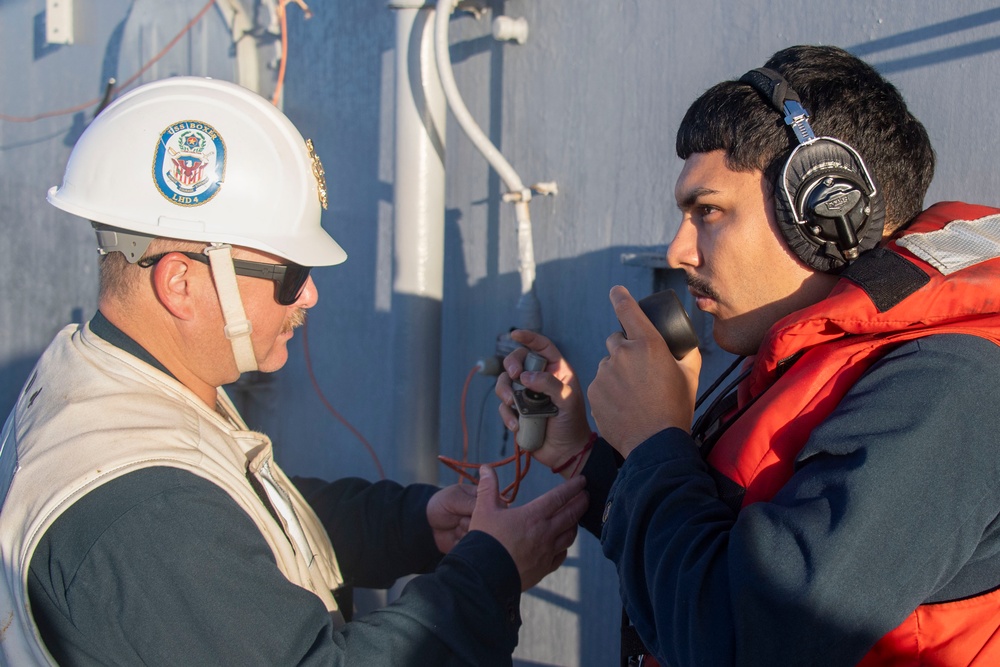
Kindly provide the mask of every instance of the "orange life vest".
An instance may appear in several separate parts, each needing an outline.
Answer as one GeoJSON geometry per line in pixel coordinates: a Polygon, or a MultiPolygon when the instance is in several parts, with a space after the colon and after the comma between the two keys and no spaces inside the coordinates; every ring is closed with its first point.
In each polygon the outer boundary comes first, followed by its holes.
{"type": "MultiPolygon", "coordinates": [[[[737,407],[747,409],[724,431],[707,458],[716,470],[745,490],[741,506],[771,499],[792,475],[796,458],[815,427],[826,419],[857,380],[876,362],[900,343],[938,333],[959,333],[979,336],[1000,344],[1000,258],[987,259],[945,275],[899,242],[905,235],[930,233],[958,220],[977,222],[1000,216],[1000,210],[948,201],[928,209],[898,238],[875,252],[875,259],[891,262],[891,275],[908,274],[912,284],[922,285],[878,305],[863,285],[848,278],[841,279],[829,297],[782,320],[772,327],[753,361],[753,370],[738,388],[737,407]]],[[[953,602],[920,605],[901,625],[880,639],[861,663],[864,667],[916,665],[1000,665],[1000,589],[976,597],[953,602]]],[[[889,274],[872,263],[868,276],[876,282],[889,274]]]]}

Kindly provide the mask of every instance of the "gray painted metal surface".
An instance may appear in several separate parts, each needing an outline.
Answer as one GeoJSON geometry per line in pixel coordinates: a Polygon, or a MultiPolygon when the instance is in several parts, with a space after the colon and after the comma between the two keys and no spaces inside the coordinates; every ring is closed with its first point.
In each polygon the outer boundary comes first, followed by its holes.
{"type": "MultiPolygon", "coordinates": [[[[557,181],[559,194],[532,200],[534,247],[544,332],[556,339],[587,385],[604,353],[604,339],[618,326],[606,297],[610,286],[623,283],[639,296],[675,278],[652,267],[678,225],[671,187],[682,165],[673,152],[674,131],[688,104],[708,86],[760,65],[774,50],[796,43],[834,43],[864,57],[895,81],[931,134],[940,161],[927,203],[946,198],[997,204],[996,133],[991,129],[1000,57],[1000,8],[985,0],[952,3],[828,0],[666,2],[545,0],[493,0],[481,18],[459,13],[450,21],[454,76],[470,111],[527,182],[557,181]],[[490,34],[490,20],[498,15],[526,18],[531,30],[526,44],[497,43],[490,34]]],[[[449,118],[447,129],[443,296],[438,303],[408,304],[395,289],[394,214],[395,17],[385,2],[313,2],[311,20],[289,5],[289,49],[283,109],[314,142],[325,164],[331,204],[323,223],[350,255],[346,264],[315,272],[321,299],[310,315],[307,336],[295,336],[288,366],[272,376],[252,376],[233,388],[250,422],[273,436],[280,461],[293,475],[379,477],[374,460],[343,419],[369,442],[388,476],[410,482],[428,462],[416,461],[401,403],[429,387],[397,369],[411,312],[440,309],[440,340],[423,343],[440,358],[436,421],[442,454],[462,454],[461,396],[469,379],[465,407],[470,459],[488,461],[508,455],[512,445],[497,417],[491,378],[469,371],[494,354],[497,338],[510,328],[519,291],[515,217],[498,178],[449,118]]],[[[58,182],[71,145],[95,110],[95,103],[80,111],[32,122],[0,121],[0,411],[6,412],[39,353],[62,325],[90,317],[96,304],[96,256],[90,228],[45,204],[45,190],[58,182]]],[[[101,98],[108,76],[125,80],[202,8],[203,1],[75,0],[84,22],[73,45],[55,46],[44,43],[44,1],[7,0],[0,5],[0,115],[25,117],[101,98]]],[[[565,566],[524,597],[518,664],[598,666],[616,664],[618,612],[617,578],[593,536],[581,534],[565,566]]],[[[141,80],[177,74],[201,74],[236,80],[237,67],[224,14],[216,7],[141,80]]],[[[522,487],[521,498],[531,498],[556,483],[547,469],[533,469],[522,487]]],[[[706,367],[717,368],[726,356],[710,349],[706,367]]],[[[441,483],[453,481],[453,472],[438,469],[441,483]]]]}

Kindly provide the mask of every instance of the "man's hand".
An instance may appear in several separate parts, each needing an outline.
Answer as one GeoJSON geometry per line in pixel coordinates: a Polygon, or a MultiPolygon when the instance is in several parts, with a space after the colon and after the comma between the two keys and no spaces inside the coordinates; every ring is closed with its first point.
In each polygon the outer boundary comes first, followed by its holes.
{"type": "Polygon", "coordinates": [[[476,503],[476,489],[470,484],[454,484],[440,490],[433,495],[427,505],[426,512],[428,522],[433,532],[436,545],[441,553],[446,553],[468,532],[470,522],[476,503]]]}
{"type": "Polygon", "coordinates": [[[667,427],[679,427],[689,432],[693,418],[701,356],[697,350],[690,352],[679,362],[674,359],[662,337],[625,288],[618,285],[611,290],[610,298],[625,333],[617,332],[607,339],[608,356],[601,361],[597,374],[587,391],[592,414],[602,436],[624,457],[645,440],[667,427]]]}
{"type": "Polygon", "coordinates": [[[479,530],[490,534],[506,548],[514,561],[520,574],[522,591],[526,591],[562,564],[576,536],[578,522],[587,508],[588,498],[584,491],[585,481],[583,477],[577,476],[522,506],[510,508],[500,498],[496,472],[489,466],[482,466],[476,492],[475,508],[468,530],[479,530]]]}
{"type": "Polygon", "coordinates": [[[525,330],[516,330],[510,334],[512,339],[524,346],[513,351],[503,361],[505,372],[499,376],[495,391],[501,403],[499,407],[500,415],[508,429],[517,433],[518,416],[514,408],[512,381],[516,380],[529,389],[548,395],[559,410],[558,414],[548,419],[546,424],[545,439],[541,448],[531,454],[535,459],[551,468],[561,464],[574,455],[579,453],[589,440],[591,429],[587,420],[583,391],[573,370],[550,340],[541,334],[525,330]],[[538,354],[548,361],[545,371],[523,372],[524,362],[529,350],[538,354]]]}

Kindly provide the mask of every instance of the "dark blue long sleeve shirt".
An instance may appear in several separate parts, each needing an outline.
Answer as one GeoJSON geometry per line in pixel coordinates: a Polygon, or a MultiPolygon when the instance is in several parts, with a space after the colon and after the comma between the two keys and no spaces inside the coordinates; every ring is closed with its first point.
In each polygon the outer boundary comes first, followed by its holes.
{"type": "Polygon", "coordinates": [[[368,587],[386,587],[400,575],[431,570],[409,582],[397,602],[336,629],[320,598],[284,579],[265,540],[250,518],[223,490],[191,473],[163,467],[139,470],[102,485],[69,508],[47,532],[32,559],[28,580],[33,615],[49,648],[61,665],[426,665],[510,665],[518,626],[519,576],[504,548],[486,533],[471,533],[444,558],[437,551],[423,512],[432,487],[402,487],[390,482],[371,483],[350,479],[305,489],[324,517],[332,539],[348,583],[368,587]]]}
{"type": "MultiPolygon", "coordinates": [[[[519,628],[520,576],[506,548],[486,533],[473,530],[442,558],[426,517],[426,506],[436,487],[345,479],[329,483],[314,479],[293,479],[318,515],[332,542],[347,586],[386,588],[402,575],[424,573],[408,581],[397,601],[336,629],[321,599],[288,581],[278,568],[269,546],[252,520],[225,491],[192,473],[163,466],[136,471],[103,484],[73,504],[50,526],[33,555],[29,570],[28,595],[42,638],[60,665],[351,665],[382,666],[467,665],[510,666],[519,628]]],[[[98,313],[90,324],[93,332],[167,373],[155,359],[98,313]]]]}
{"type": "MultiPolygon", "coordinates": [[[[855,665],[878,639],[901,622],[920,604],[960,599],[1000,587],[1000,347],[972,336],[938,335],[911,342],[888,354],[859,380],[827,420],[814,430],[796,461],[794,474],[772,500],[749,505],[736,514],[723,501],[690,435],[679,429],[664,430],[635,449],[621,467],[604,503],[594,488],[591,501],[606,510],[602,536],[603,551],[617,566],[625,609],[650,651],[667,666],[855,665]]],[[[583,474],[607,484],[608,449],[603,450],[603,472],[587,465],[583,474]]]]}

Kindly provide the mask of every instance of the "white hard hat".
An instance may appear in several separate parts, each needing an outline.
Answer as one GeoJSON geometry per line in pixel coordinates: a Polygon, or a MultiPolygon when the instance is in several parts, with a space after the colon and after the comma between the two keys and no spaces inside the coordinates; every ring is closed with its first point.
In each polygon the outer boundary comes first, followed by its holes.
{"type": "Polygon", "coordinates": [[[284,114],[263,97],[236,84],[220,80],[186,76],[165,79],[140,86],[112,103],[92,121],[72,151],[61,186],[50,188],[47,200],[58,208],[106,226],[146,236],[236,245],[271,253],[303,266],[325,266],[344,262],[347,253],[321,228],[321,210],[326,207],[326,185],[320,158],[284,114]]]}

